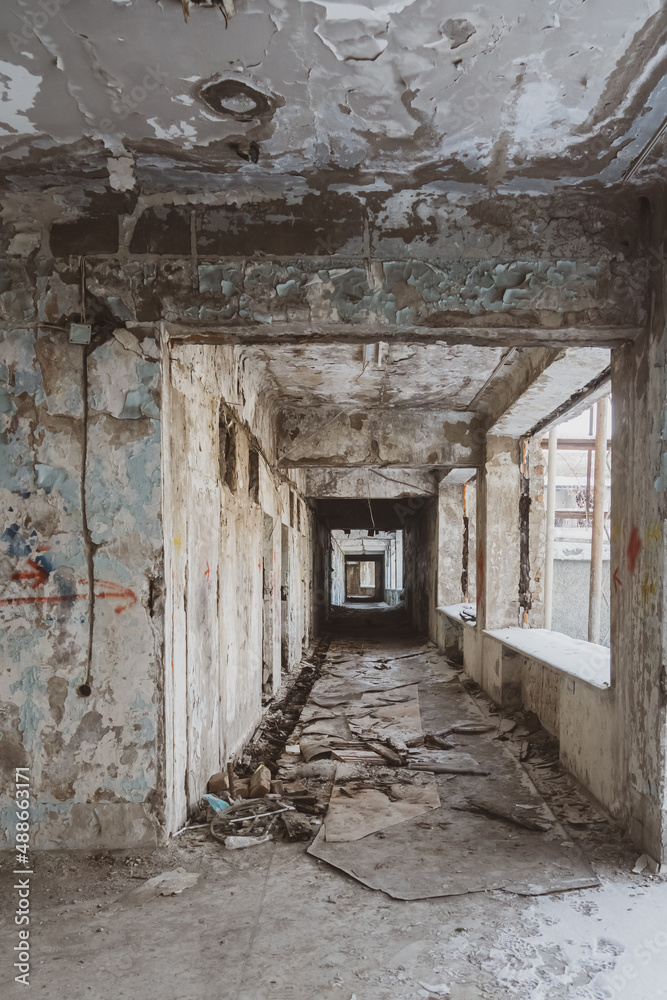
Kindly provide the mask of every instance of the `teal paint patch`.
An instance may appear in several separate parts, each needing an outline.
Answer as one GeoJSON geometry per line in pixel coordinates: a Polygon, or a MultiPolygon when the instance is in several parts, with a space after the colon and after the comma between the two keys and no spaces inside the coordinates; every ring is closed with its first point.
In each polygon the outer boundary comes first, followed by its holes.
{"type": "Polygon", "coordinates": [[[153,362],[141,362],[137,364],[137,373],[142,383],[149,389],[154,389],[158,387],[159,383],[160,369],[160,364],[153,362]]]}
{"type": "Polygon", "coordinates": [[[239,265],[215,265],[205,264],[198,266],[198,275],[199,289],[201,293],[207,293],[220,294],[227,299],[238,295],[242,292],[243,278],[243,273],[239,265]]]}
{"type": "Polygon", "coordinates": [[[132,708],[137,711],[148,709],[152,710],[152,704],[144,701],[141,693],[137,690],[135,693],[135,699],[132,705],[132,708]]]}
{"type": "Polygon", "coordinates": [[[140,729],[138,730],[136,738],[139,744],[153,744],[156,733],[155,725],[153,719],[149,717],[143,717],[139,722],[140,729]]]}
{"type": "Polygon", "coordinates": [[[134,778],[127,777],[122,779],[120,783],[120,787],[124,794],[127,801],[134,802],[142,802],[146,800],[147,794],[152,788],[151,784],[148,780],[143,770],[138,777],[134,778]]]}
{"type": "Polygon", "coordinates": [[[47,496],[53,492],[60,494],[66,502],[70,512],[80,510],[80,483],[71,477],[65,468],[56,468],[50,465],[39,463],[35,465],[36,484],[38,489],[43,489],[47,496]]]}
{"type": "Polygon", "coordinates": [[[115,317],[121,321],[133,320],[136,318],[134,314],[124,301],[123,299],[118,296],[108,296],[107,301],[115,317]]]}
{"type": "Polygon", "coordinates": [[[36,403],[45,400],[41,371],[36,361],[35,346],[35,331],[25,329],[8,332],[6,336],[6,342],[14,360],[10,366],[13,374],[13,394],[17,396],[25,393],[36,398],[36,403]]]}
{"type": "Polygon", "coordinates": [[[38,727],[44,716],[35,703],[35,696],[39,694],[46,695],[46,689],[42,682],[41,671],[39,667],[33,666],[25,669],[20,680],[9,686],[13,695],[22,690],[25,696],[23,702],[19,707],[19,730],[23,735],[23,743],[27,752],[41,753],[42,749],[41,742],[38,736],[38,727]]]}
{"type": "Polygon", "coordinates": [[[153,419],[159,419],[160,413],[150,392],[146,385],[142,384],[137,389],[131,390],[126,393],[123,408],[121,412],[118,416],[119,419],[137,419],[143,416],[147,416],[153,419]]]}
{"type": "Polygon", "coordinates": [[[18,409],[8,388],[4,385],[0,383],[0,413],[5,414],[11,417],[18,409]]]}

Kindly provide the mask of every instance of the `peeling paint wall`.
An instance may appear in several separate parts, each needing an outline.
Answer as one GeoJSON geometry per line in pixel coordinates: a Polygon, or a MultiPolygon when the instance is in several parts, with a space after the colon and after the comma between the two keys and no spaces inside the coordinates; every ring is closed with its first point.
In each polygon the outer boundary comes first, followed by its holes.
{"type": "Polygon", "coordinates": [[[656,858],[665,859],[665,751],[667,680],[665,672],[665,497],[667,486],[665,447],[667,420],[667,368],[664,299],[657,297],[653,328],[637,347],[614,352],[612,367],[613,417],[612,442],[611,563],[611,676],[616,695],[618,738],[612,749],[620,797],[612,811],[623,818],[636,844],[656,858]]]}
{"type": "MultiPolygon", "coordinates": [[[[160,521],[161,479],[160,369],[158,344],[152,335],[98,335],[89,347],[70,345],[64,332],[17,328],[0,334],[2,421],[0,470],[4,518],[0,540],[0,641],[2,722],[0,760],[7,789],[15,766],[29,766],[36,803],[32,814],[35,847],[141,846],[154,842],[163,809],[163,781],[158,752],[161,722],[163,595],[162,536],[160,521]]],[[[4,832],[12,827],[5,812],[4,832]]]]}
{"type": "Polygon", "coordinates": [[[444,481],[439,487],[438,508],[438,584],[436,598],[436,605],[448,605],[460,603],[465,600],[462,587],[464,548],[464,489],[466,484],[449,485],[444,481]]]}
{"type": "Polygon", "coordinates": [[[313,518],[296,481],[288,484],[273,471],[275,448],[270,408],[262,405],[253,370],[247,370],[240,349],[168,345],[169,386],[166,401],[168,456],[165,472],[165,491],[168,604],[167,656],[171,664],[166,693],[168,829],[174,830],[202,795],[210,775],[223,768],[245,742],[261,719],[263,697],[280,688],[282,670],[290,670],[299,662],[312,634],[312,604],[313,518]],[[271,635],[267,645],[264,634],[269,620],[271,635]],[[281,638],[287,657],[281,664],[281,638]],[[288,634],[280,636],[284,623],[288,634]]]}

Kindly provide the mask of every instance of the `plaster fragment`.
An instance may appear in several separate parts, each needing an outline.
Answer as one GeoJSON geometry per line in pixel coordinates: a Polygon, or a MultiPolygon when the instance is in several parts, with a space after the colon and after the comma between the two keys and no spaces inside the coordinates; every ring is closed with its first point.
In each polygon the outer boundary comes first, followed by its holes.
{"type": "Polygon", "coordinates": [[[109,157],[107,161],[109,172],[110,185],[112,189],[118,191],[127,191],[131,190],[135,187],[136,181],[134,174],[134,162],[132,157],[127,156],[109,157]]]}

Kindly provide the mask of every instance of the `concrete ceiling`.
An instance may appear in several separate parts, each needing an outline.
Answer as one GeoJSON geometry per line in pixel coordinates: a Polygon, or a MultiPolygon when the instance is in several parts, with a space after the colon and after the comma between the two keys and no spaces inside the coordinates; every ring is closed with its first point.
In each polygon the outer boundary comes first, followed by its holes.
{"type": "Polygon", "coordinates": [[[400,344],[360,345],[335,343],[313,347],[286,346],[246,348],[244,354],[249,364],[263,372],[265,382],[279,406],[300,401],[304,405],[335,404],[354,408],[436,406],[454,410],[470,410],[473,402],[507,355],[507,349],[490,347],[400,344]]]}
{"type": "Polygon", "coordinates": [[[515,0],[505,5],[443,3],[439,0],[377,0],[365,3],[331,0],[238,0],[227,28],[219,10],[182,0],[5,0],[0,11],[0,77],[2,166],[16,174],[51,170],[56,147],[91,172],[111,158],[112,185],[123,191],[133,170],[143,189],[204,184],[206,172],[240,173],[252,183],[326,184],[424,187],[442,180],[511,184],[533,191],[540,180],[574,182],[585,177],[617,182],[630,170],[659,170],[667,100],[664,66],[667,49],[667,27],[662,0],[515,0]],[[186,24],[182,6],[191,8],[186,24]]]}

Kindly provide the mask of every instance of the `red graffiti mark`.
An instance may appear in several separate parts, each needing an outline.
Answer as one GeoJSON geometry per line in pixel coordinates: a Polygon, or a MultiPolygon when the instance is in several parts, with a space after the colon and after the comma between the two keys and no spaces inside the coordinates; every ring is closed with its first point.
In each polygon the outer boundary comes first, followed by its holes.
{"type": "MultiPolygon", "coordinates": [[[[95,596],[97,600],[112,599],[123,601],[114,610],[115,614],[119,614],[138,601],[135,592],[128,588],[122,588],[119,584],[102,580],[95,580],[95,596]]],[[[27,604],[54,604],[88,599],[88,592],[57,595],[37,595],[25,597],[4,598],[0,600],[0,606],[9,606],[27,604]]],[[[79,579],[79,584],[84,585],[88,582],[84,579],[79,579]]]]}
{"type": "Polygon", "coordinates": [[[204,574],[208,581],[209,578],[210,580],[210,569],[208,560],[206,564],[207,568],[204,574]]]}
{"type": "Polygon", "coordinates": [[[21,580],[32,581],[32,589],[36,589],[39,586],[47,582],[49,577],[49,573],[45,568],[35,561],[31,559],[27,563],[31,567],[31,571],[15,572],[11,574],[11,580],[21,580]]]}
{"type": "Polygon", "coordinates": [[[261,572],[262,566],[261,562],[260,561],[258,564],[258,568],[261,572]]]}
{"type": "Polygon", "coordinates": [[[23,604],[44,604],[57,603],[65,601],[71,601],[85,598],[88,595],[82,594],[65,594],[67,595],[37,596],[27,597],[5,598],[0,600],[0,606],[9,606],[23,604]]]}
{"type": "Polygon", "coordinates": [[[617,591],[619,586],[622,586],[622,582],[618,575],[619,571],[619,566],[614,570],[613,579],[615,592],[617,591]]]}
{"type": "Polygon", "coordinates": [[[642,542],[636,525],[632,529],[628,543],[627,550],[628,567],[631,574],[633,574],[637,564],[637,560],[642,546],[642,542]]]}
{"type": "MultiPolygon", "coordinates": [[[[118,584],[112,582],[101,580],[95,580],[95,588],[101,586],[108,589],[94,592],[96,599],[118,599],[127,601],[127,603],[117,606],[114,610],[115,614],[119,614],[138,601],[136,595],[130,588],[123,588],[118,584]]],[[[88,581],[80,580],[79,583],[83,584],[88,581]]]]}
{"type": "Polygon", "coordinates": [[[477,593],[476,602],[478,609],[482,600],[484,581],[484,554],[482,546],[480,545],[478,550],[476,566],[477,574],[477,593]]]}

